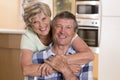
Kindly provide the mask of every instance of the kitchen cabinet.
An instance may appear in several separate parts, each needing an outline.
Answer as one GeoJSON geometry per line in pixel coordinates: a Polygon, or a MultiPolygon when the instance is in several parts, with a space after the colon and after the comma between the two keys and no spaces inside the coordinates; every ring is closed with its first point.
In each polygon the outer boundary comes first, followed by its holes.
{"type": "Polygon", "coordinates": [[[98,80],[98,68],[99,62],[98,64],[99,60],[99,54],[95,53],[94,52],[95,59],[94,57],[93,66],[93,74],[94,80],[98,80]]]}
{"type": "Polygon", "coordinates": [[[75,0],[53,0],[53,10],[54,14],[53,12],[54,17],[57,13],[59,13],[63,11],[68,11],[74,14],[75,14],[75,0]]]}
{"type": "Polygon", "coordinates": [[[120,36],[119,38],[120,30],[120,8],[119,10],[120,4],[119,5],[120,1],[120,0],[102,0],[102,17],[101,15],[102,19],[101,32],[100,49],[99,62],[99,72],[98,70],[99,77],[98,75],[99,80],[119,80],[120,64],[119,59],[120,61],[119,55],[120,57],[120,36]]]}
{"type": "Polygon", "coordinates": [[[119,73],[120,71],[119,67],[120,69],[120,36],[119,38],[120,34],[120,17],[102,17],[102,22],[101,37],[100,48],[99,63],[99,80],[119,80],[119,75],[120,77],[119,73]]]}
{"type": "Polygon", "coordinates": [[[21,71],[20,60],[20,47],[19,49],[20,44],[21,34],[1,34],[0,32],[0,80],[23,80],[22,69],[21,71]]]}
{"type": "Polygon", "coordinates": [[[102,3],[102,15],[105,16],[120,16],[120,11],[119,6],[120,8],[120,0],[103,0],[101,1],[102,3]]]}

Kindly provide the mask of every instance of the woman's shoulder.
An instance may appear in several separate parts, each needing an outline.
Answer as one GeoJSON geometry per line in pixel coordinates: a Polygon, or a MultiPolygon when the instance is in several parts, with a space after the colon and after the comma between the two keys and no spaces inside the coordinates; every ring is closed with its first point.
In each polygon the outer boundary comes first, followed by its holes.
{"type": "Polygon", "coordinates": [[[29,28],[26,29],[24,34],[22,35],[30,38],[31,38],[36,36],[37,34],[32,30],[33,29],[29,27],[29,28]]]}
{"type": "Polygon", "coordinates": [[[37,35],[31,30],[33,29],[27,28],[25,32],[22,36],[21,41],[21,48],[24,49],[28,49],[34,51],[36,51],[36,42],[38,42],[37,35]]]}

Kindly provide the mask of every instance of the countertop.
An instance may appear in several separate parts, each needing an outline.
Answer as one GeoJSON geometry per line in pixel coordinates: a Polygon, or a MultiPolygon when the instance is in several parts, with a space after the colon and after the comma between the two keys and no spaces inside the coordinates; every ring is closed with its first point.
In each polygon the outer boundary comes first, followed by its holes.
{"type": "Polygon", "coordinates": [[[22,29],[23,30],[13,29],[0,29],[0,33],[11,34],[22,34],[26,31],[22,29]]]}
{"type": "Polygon", "coordinates": [[[101,47],[89,47],[94,53],[99,54],[100,53],[100,49],[99,48],[101,47]]]}

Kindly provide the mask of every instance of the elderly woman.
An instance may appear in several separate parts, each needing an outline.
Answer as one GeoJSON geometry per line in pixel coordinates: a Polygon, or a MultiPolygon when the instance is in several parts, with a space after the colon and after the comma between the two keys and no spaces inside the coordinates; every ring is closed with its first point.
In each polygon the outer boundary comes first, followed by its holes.
{"type": "MultiPolygon", "coordinates": [[[[50,68],[50,66],[46,64],[42,66],[39,64],[33,64],[32,59],[34,53],[42,50],[48,47],[48,46],[52,41],[52,37],[50,24],[51,22],[50,18],[51,16],[51,12],[48,5],[44,3],[38,2],[40,1],[33,0],[33,2],[27,4],[25,8],[24,9],[24,20],[26,24],[26,30],[24,34],[22,35],[21,44],[21,64],[24,76],[36,76],[47,75],[48,73],[52,73],[49,68],[50,68]]],[[[71,68],[72,69],[74,73],[79,71],[80,69],[76,68],[81,66],[80,65],[88,63],[88,62],[93,60],[94,57],[92,52],[83,40],[82,40],[76,33],[72,39],[71,44],[74,49],[75,49],[77,54],[73,54],[73,55],[66,56],[67,63],[70,64],[71,68]],[[79,63],[78,65],[76,64],[79,63]]]]}

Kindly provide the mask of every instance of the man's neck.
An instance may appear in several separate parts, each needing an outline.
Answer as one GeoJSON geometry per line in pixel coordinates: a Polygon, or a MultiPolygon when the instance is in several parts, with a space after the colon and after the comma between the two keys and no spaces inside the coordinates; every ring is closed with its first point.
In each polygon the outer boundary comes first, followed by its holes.
{"type": "Polygon", "coordinates": [[[53,45],[52,51],[57,55],[57,54],[60,55],[65,55],[69,47],[70,46],[65,46],[61,45],[63,46],[53,45]]]}

